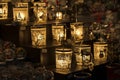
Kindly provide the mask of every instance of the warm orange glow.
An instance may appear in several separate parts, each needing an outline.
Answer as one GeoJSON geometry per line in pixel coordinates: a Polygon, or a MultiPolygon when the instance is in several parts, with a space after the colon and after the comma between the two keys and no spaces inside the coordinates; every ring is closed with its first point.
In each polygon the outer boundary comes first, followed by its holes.
{"type": "Polygon", "coordinates": [[[25,20],[25,14],[22,12],[18,12],[17,15],[17,20],[21,20],[19,21],[25,20]]]}
{"type": "Polygon", "coordinates": [[[71,23],[71,33],[72,39],[76,40],[74,41],[76,42],[80,42],[83,38],[83,25],[82,24],[78,22],[79,23],[71,23]]]}
{"type": "Polygon", "coordinates": [[[3,13],[3,9],[1,7],[0,9],[0,14],[2,14],[3,13]]]}
{"type": "Polygon", "coordinates": [[[57,12],[56,15],[56,19],[60,19],[61,21],[62,17],[62,12],[57,12]]]}

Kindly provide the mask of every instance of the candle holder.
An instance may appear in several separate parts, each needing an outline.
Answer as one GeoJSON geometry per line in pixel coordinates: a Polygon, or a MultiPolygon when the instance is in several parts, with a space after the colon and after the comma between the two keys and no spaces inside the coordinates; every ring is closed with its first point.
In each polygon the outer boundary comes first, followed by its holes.
{"type": "Polygon", "coordinates": [[[83,38],[83,24],[81,22],[77,22],[75,23],[71,23],[71,36],[72,38],[75,42],[76,43],[80,42],[83,38]]]}
{"type": "Polygon", "coordinates": [[[108,44],[105,42],[95,42],[94,45],[94,61],[95,65],[98,65],[103,64],[107,62],[108,48],[108,44]]]}
{"type": "Polygon", "coordinates": [[[56,11],[56,20],[62,20],[63,19],[63,15],[62,12],[58,11],[57,13],[56,11]]]}
{"type": "Polygon", "coordinates": [[[56,68],[59,69],[70,69],[71,67],[72,53],[72,49],[66,48],[62,47],[64,48],[56,48],[55,52],[56,54],[56,68]]]}
{"type": "Polygon", "coordinates": [[[38,47],[45,46],[46,44],[46,28],[44,27],[41,27],[37,28],[31,28],[31,32],[32,44],[33,46],[38,47]]]}
{"type": "Polygon", "coordinates": [[[46,3],[42,2],[34,2],[34,10],[33,8],[36,19],[36,23],[45,23],[47,20],[47,10],[46,3]]]}
{"type": "Polygon", "coordinates": [[[53,42],[53,44],[61,45],[61,42],[66,39],[66,30],[64,29],[64,25],[60,24],[61,25],[53,25],[52,28],[53,42]]]}
{"type": "Polygon", "coordinates": [[[8,3],[0,3],[0,19],[8,19],[8,3]]]}
{"type": "Polygon", "coordinates": [[[22,24],[27,24],[29,20],[29,12],[28,3],[17,3],[15,6],[15,8],[13,8],[13,18],[15,22],[20,22],[22,24]]]}

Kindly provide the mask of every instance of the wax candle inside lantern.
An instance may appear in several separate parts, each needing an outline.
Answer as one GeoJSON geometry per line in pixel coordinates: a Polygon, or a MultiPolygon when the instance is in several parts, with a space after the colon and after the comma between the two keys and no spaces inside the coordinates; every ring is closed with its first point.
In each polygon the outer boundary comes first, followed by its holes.
{"type": "Polygon", "coordinates": [[[56,54],[56,68],[61,69],[70,69],[71,67],[71,62],[72,54],[72,50],[67,48],[56,48],[55,52],[56,54]]]}
{"type": "Polygon", "coordinates": [[[20,12],[18,12],[17,15],[17,19],[18,21],[22,21],[26,18],[25,17],[24,13],[20,12]]]}
{"type": "Polygon", "coordinates": [[[57,20],[61,20],[63,16],[62,13],[63,12],[57,12],[56,14],[56,18],[57,20]]]}
{"type": "Polygon", "coordinates": [[[108,48],[108,44],[104,42],[95,42],[94,45],[94,55],[95,65],[97,65],[102,64],[107,62],[107,56],[108,52],[107,54],[108,48]]]}

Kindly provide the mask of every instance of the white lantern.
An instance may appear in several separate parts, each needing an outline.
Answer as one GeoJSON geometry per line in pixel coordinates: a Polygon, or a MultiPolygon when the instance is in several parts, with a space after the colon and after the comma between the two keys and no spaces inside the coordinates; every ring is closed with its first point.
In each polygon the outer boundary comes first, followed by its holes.
{"type": "Polygon", "coordinates": [[[105,42],[95,42],[94,45],[94,55],[95,65],[103,64],[107,62],[108,48],[108,44],[105,42]]]}
{"type": "Polygon", "coordinates": [[[72,53],[72,49],[66,48],[56,48],[55,52],[56,54],[56,68],[59,69],[70,69],[71,67],[72,53]]]}

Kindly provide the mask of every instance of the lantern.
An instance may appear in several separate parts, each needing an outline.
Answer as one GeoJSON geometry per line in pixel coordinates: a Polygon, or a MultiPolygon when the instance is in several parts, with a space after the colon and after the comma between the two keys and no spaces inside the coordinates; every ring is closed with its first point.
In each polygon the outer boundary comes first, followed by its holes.
{"type": "Polygon", "coordinates": [[[23,24],[27,24],[27,23],[29,20],[29,14],[28,10],[29,12],[28,7],[28,3],[19,3],[15,5],[15,8],[13,8],[13,18],[15,22],[21,22],[23,24]]]}
{"type": "Polygon", "coordinates": [[[80,50],[81,50],[80,47],[80,45],[76,45],[74,49],[75,58],[77,66],[78,65],[82,65],[82,54],[80,50]]]}
{"type": "Polygon", "coordinates": [[[35,2],[34,5],[34,13],[37,19],[36,18],[36,23],[43,23],[47,21],[47,10],[46,3],[39,2],[35,2]]]}
{"type": "Polygon", "coordinates": [[[83,24],[79,22],[77,23],[71,23],[71,36],[73,40],[75,40],[76,43],[81,41],[83,38],[83,24]]]}
{"type": "Polygon", "coordinates": [[[56,12],[56,20],[62,20],[63,16],[62,12],[58,11],[60,12],[56,12]]]}
{"type": "Polygon", "coordinates": [[[36,47],[45,46],[46,44],[46,28],[44,27],[41,27],[37,28],[31,28],[31,35],[32,41],[32,45],[36,47]]]}
{"type": "Polygon", "coordinates": [[[66,39],[66,30],[65,30],[63,25],[53,25],[52,28],[53,41],[53,44],[57,44],[60,45],[62,41],[66,39]]]}
{"type": "Polygon", "coordinates": [[[55,52],[56,54],[56,68],[61,69],[70,69],[71,67],[72,53],[72,49],[66,48],[56,48],[55,52]]]}
{"type": "Polygon", "coordinates": [[[8,17],[8,3],[0,3],[0,19],[7,19],[8,17]]]}
{"type": "Polygon", "coordinates": [[[82,55],[82,64],[84,67],[88,67],[89,63],[92,62],[92,58],[91,47],[88,45],[80,45],[80,52],[82,55]]]}
{"type": "Polygon", "coordinates": [[[102,64],[107,62],[107,56],[108,52],[107,54],[108,48],[108,44],[105,42],[95,42],[94,45],[94,55],[95,65],[97,65],[102,64]]]}

